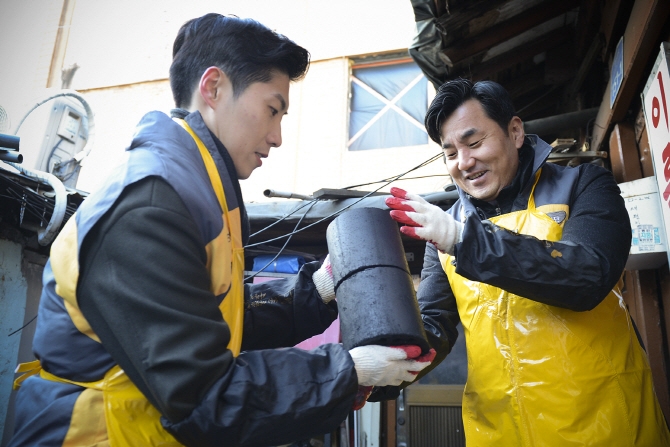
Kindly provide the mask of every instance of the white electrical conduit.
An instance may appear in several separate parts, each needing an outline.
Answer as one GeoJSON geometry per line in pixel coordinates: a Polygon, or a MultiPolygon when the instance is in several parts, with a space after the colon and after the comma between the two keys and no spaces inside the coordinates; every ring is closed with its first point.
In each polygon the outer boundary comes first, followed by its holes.
{"type": "Polygon", "coordinates": [[[65,187],[59,179],[50,173],[28,169],[18,164],[5,162],[21,172],[28,177],[44,183],[48,183],[53,189],[55,194],[55,200],[54,209],[50,220],[46,228],[39,228],[37,231],[39,244],[43,246],[49,245],[55,238],[65,215],[67,203],[67,192],[65,187]]]}

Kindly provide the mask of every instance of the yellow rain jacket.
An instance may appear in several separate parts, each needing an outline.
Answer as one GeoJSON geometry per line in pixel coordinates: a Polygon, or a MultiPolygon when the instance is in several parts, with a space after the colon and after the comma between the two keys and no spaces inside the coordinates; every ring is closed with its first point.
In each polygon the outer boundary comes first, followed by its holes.
{"type": "MultiPolygon", "coordinates": [[[[670,435],[654,392],[651,371],[620,292],[616,287],[601,300],[596,297],[584,305],[584,292],[604,287],[600,278],[609,274],[613,285],[622,272],[601,272],[596,254],[599,243],[605,252],[620,244],[629,244],[630,230],[622,199],[610,174],[592,165],[574,169],[544,163],[550,150],[547,144],[531,135],[525,144],[535,151],[526,186],[515,195],[512,211],[487,218],[461,190],[460,199],[448,213],[465,222],[463,243],[457,245],[455,255],[437,254],[434,247],[429,247],[418,297],[427,331],[453,344],[454,320],[456,314],[463,326],[467,349],[468,375],[463,398],[463,419],[467,446],[670,446],[670,435]],[[575,221],[570,228],[570,240],[561,240],[573,213],[575,221]],[[570,242],[581,237],[586,243],[570,242]]],[[[623,269],[625,257],[609,262],[623,269]]]]}
{"type": "MultiPolygon", "coordinates": [[[[466,438],[469,445],[546,446],[653,446],[668,445],[670,440],[663,416],[654,393],[651,374],[645,353],[639,344],[619,289],[614,289],[593,311],[577,312],[550,306],[515,295],[489,285],[470,281],[457,274],[449,256],[441,254],[441,259],[456,298],[464,330],[469,361],[468,379],[464,393],[463,414],[466,438]]],[[[518,233],[531,235],[542,240],[559,241],[563,228],[536,207],[532,195],[527,210],[515,212],[490,219],[494,224],[518,233]]]]}

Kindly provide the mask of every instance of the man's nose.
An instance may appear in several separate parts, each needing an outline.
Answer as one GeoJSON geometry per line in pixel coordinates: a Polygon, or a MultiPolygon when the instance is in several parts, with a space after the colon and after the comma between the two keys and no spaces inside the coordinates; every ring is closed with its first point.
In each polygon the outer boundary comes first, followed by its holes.
{"type": "Polygon", "coordinates": [[[268,134],[267,139],[268,144],[272,147],[278,147],[282,145],[281,124],[279,123],[275,126],[274,126],[268,134]]]}
{"type": "Polygon", "coordinates": [[[458,169],[461,171],[466,171],[473,167],[475,163],[475,159],[472,156],[469,149],[463,149],[458,151],[458,169]]]}

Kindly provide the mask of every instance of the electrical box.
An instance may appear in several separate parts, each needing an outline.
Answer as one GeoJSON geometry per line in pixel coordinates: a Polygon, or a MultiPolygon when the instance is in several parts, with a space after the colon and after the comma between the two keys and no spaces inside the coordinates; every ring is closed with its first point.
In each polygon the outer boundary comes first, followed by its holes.
{"type": "Polygon", "coordinates": [[[648,177],[634,181],[622,183],[618,185],[621,190],[621,194],[624,199],[631,223],[632,233],[632,242],[629,256],[626,266],[626,270],[642,270],[658,268],[667,262],[667,243],[656,177],[648,177]]]}
{"type": "Polygon", "coordinates": [[[75,155],[83,150],[88,138],[88,120],[86,112],[82,104],[75,99],[68,97],[60,97],[48,103],[51,108],[44,134],[39,154],[36,159],[34,169],[51,173],[61,180],[65,186],[75,187],[80,169],[79,161],[73,159],[75,155]]]}

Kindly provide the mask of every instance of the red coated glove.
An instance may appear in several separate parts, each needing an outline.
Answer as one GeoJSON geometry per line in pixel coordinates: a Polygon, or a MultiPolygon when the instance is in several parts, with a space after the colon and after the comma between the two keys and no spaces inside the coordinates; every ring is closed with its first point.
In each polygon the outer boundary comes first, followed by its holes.
{"type": "Polygon", "coordinates": [[[391,217],[397,221],[408,226],[401,227],[399,231],[408,236],[430,242],[439,250],[450,255],[454,255],[454,245],[462,241],[462,223],[456,221],[448,214],[438,207],[429,203],[419,196],[394,187],[391,191],[392,197],[386,199],[385,204],[393,209],[390,213],[391,217]]]}
{"type": "Polygon", "coordinates": [[[349,352],[354,362],[359,384],[363,386],[376,386],[399,385],[404,381],[411,382],[416,378],[416,374],[429,365],[434,357],[434,350],[432,355],[421,356],[421,349],[417,346],[411,346],[389,347],[377,345],[355,347],[349,352]]]}
{"type": "Polygon", "coordinates": [[[353,409],[354,411],[360,409],[364,406],[373,390],[374,386],[361,386],[359,385],[356,397],[354,402],[353,409]]]}
{"type": "MultiPolygon", "coordinates": [[[[422,363],[428,362],[430,365],[434,359],[436,355],[436,350],[431,348],[426,354],[421,355],[418,357],[414,358],[415,361],[422,363]]],[[[414,375],[418,375],[420,371],[410,371],[410,373],[414,375]]]]}

